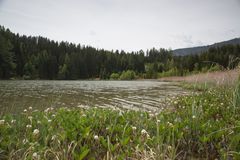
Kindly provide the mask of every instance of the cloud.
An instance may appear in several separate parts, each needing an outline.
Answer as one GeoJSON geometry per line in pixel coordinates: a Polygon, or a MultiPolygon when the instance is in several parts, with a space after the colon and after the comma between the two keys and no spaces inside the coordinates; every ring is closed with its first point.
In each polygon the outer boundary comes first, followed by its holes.
{"type": "Polygon", "coordinates": [[[187,47],[201,46],[205,44],[201,41],[199,40],[194,40],[192,36],[191,35],[187,35],[183,34],[181,35],[173,35],[172,37],[174,38],[174,42],[178,44],[180,44],[180,46],[187,47]]]}

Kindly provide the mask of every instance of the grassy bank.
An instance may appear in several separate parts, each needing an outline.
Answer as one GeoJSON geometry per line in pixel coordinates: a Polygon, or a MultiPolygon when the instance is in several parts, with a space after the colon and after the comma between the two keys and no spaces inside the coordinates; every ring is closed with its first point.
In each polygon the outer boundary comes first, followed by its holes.
{"type": "Polygon", "coordinates": [[[129,111],[125,111],[91,108],[93,109],[70,109],[64,108],[56,110],[51,107],[43,112],[35,111],[31,108],[27,109],[18,115],[6,115],[1,117],[0,126],[0,159],[118,159],[116,158],[124,159],[128,158],[137,159],[172,159],[203,158],[212,159],[219,158],[224,159],[231,158],[240,159],[240,126],[238,94],[239,90],[234,93],[234,89],[217,88],[206,90],[200,94],[187,96],[183,97],[179,97],[171,101],[171,108],[160,113],[156,113],[129,111]]]}

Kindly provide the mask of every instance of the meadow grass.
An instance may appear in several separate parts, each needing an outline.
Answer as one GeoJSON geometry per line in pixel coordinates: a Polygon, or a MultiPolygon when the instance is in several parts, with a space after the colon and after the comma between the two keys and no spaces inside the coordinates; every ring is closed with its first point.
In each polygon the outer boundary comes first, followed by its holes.
{"type": "Polygon", "coordinates": [[[120,110],[94,108],[63,108],[59,109],[49,108],[44,111],[36,111],[30,107],[26,109],[20,114],[17,115],[7,114],[0,117],[0,159],[60,159],[145,159],[240,159],[240,111],[239,106],[240,98],[240,82],[235,88],[215,87],[206,89],[197,94],[179,97],[171,100],[171,105],[160,113],[156,113],[140,111],[120,110]]]}

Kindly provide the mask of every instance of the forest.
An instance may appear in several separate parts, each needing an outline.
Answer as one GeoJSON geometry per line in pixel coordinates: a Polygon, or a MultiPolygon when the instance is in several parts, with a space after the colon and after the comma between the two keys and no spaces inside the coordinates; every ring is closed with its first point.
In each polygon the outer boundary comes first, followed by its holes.
{"type": "Polygon", "coordinates": [[[0,26],[0,79],[57,79],[61,80],[90,79],[134,79],[138,78],[145,79],[158,78],[168,76],[182,76],[194,73],[212,71],[226,69],[232,69],[238,66],[240,54],[240,45],[227,45],[219,47],[212,47],[207,51],[200,54],[193,54],[182,56],[177,56],[172,53],[172,51],[162,48],[158,49],[154,48],[150,49],[145,52],[142,50],[135,52],[126,52],[122,50],[111,51],[78,44],[69,43],[64,41],[60,42],[55,41],[39,36],[29,36],[12,33],[10,30],[0,26]]]}

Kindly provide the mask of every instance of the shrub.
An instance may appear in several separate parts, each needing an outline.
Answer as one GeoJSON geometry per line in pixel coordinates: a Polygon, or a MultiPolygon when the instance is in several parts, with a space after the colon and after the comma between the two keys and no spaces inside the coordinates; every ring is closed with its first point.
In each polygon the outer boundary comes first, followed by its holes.
{"type": "Polygon", "coordinates": [[[128,71],[123,71],[120,77],[121,80],[132,80],[136,78],[136,76],[135,72],[131,70],[126,70],[128,71]]]}
{"type": "Polygon", "coordinates": [[[118,80],[120,76],[118,73],[113,73],[110,75],[110,79],[114,80],[118,80]]]}

